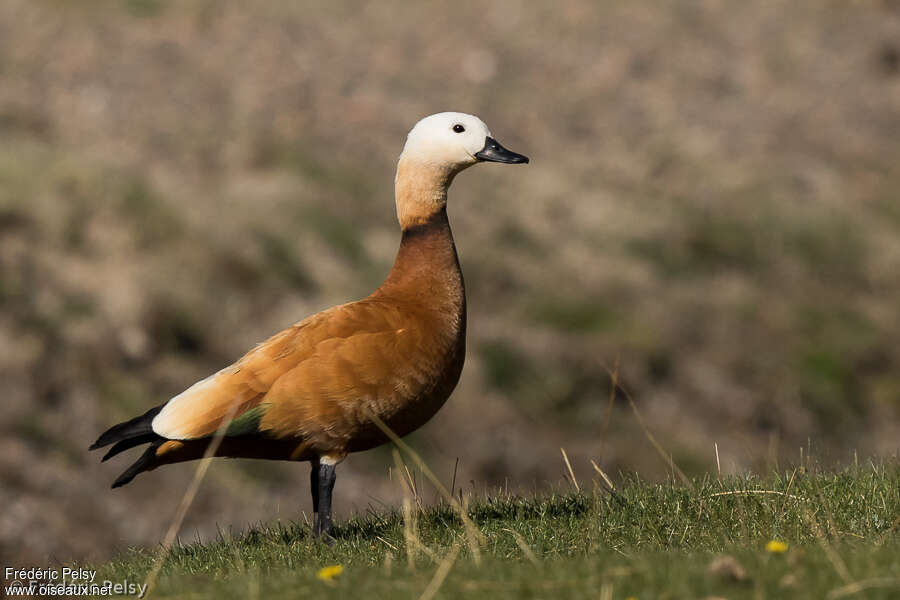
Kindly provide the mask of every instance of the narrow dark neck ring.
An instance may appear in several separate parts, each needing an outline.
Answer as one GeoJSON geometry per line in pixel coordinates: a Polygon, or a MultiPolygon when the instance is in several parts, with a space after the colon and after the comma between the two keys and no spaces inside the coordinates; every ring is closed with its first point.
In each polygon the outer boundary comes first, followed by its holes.
{"type": "Polygon", "coordinates": [[[442,206],[439,210],[428,216],[425,220],[405,228],[402,231],[401,244],[419,238],[424,237],[435,232],[447,230],[449,227],[449,223],[446,211],[446,207],[442,206]]]}

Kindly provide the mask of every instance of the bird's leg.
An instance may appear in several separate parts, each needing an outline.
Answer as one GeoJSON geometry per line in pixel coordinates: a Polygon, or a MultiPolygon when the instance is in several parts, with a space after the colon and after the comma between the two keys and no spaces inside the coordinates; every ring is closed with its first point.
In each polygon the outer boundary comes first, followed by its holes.
{"type": "Polygon", "coordinates": [[[315,522],[314,534],[315,536],[326,540],[330,539],[329,535],[332,527],[332,494],[336,478],[335,464],[328,464],[320,463],[318,466],[317,486],[318,494],[318,517],[315,522]]]}
{"type": "Polygon", "coordinates": [[[319,469],[320,465],[318,461],[311,461],[310,482],[310,489],[312,498],[313,512],[313,532],[315,536],[318,536],[319,524],[319,469]]]}

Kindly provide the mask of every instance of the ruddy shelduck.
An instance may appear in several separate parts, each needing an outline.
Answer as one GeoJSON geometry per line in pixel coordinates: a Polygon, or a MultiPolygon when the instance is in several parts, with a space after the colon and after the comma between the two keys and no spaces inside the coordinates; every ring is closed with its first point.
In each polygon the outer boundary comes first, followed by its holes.
{"type": "Polygon", "coordinates": [[[464,283],[446,211],[448,187],[459,172],[479,162],[527,163],[529,158],[503,148],[477,116],[447,111],[424,118],[411,129],[398,163],[395,181],[396,211],[403,235],[393,267],[381,286],[365,299],[331,308],[301,321],[261,343],[237,361],[140,416],[110,428],[91,446],[91,450],[114,444],[102,460],[136,446],[149,443],[142,456],[113,482],[113,488],[129,483],[137,474],[167,464],[201,458],[221,427],[224,433],[215,456],[310,462],[315,537],[329,536],[332,522],[331,509],[336,465],[352,452],[368,450],[388,441],[383,425],[402,437],[423,425],[442,407],[459,380],[465,355],[466,307],[464,283]]]}

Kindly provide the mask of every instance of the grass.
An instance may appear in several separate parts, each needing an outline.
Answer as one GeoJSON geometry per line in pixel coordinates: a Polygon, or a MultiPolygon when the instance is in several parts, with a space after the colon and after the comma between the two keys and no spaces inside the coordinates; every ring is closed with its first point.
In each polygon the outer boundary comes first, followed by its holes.
{"type": "MultiPolygon", "coordinates": [[[[761,477],[697,478],[690,485],[648,482],[629,476],[611,493],[597,481],[592,491],[559,492],[543,497],[526,498],[502,494],[470,500],[467,513],[484,536],[478,559],[471,553],[458,515],[446,503],[411,511],[406,528],[401,511],[373,511],[338,524],[335,545],[327,546],[311,541],[306,523],[275,524],[257,527],[241,534],[221,533],[217,541],[175,546],[164,564],[154,596],[246,598],[344,597],[357,590],[366,590],[367,597],[518,598],[838,598],[843,597],[892,598],[900,592],[900,465],[894,462],[853,467],[835,472],[812,472],[802,469],[761,477]],[[341,564],[344,573],[329,581],[317,577],[320,568],[341,564]],[[766,550],[772,539],[787,544],[785,553],[766,550]]],[[[154,560],[151,550],[132,550],[99,567],[102,579],[142,581],[154,560]]]]}
{"type": "MultiPolygon", "coordinates": [[[[169,516],[164,499],[180,497],[180,478],[159,475],[140,491],[107,492],[122,463],[101,465],[82,448],[112,422],[139,414],[242,355],[254,343],[317,310],[370,293],[388,271],[400,238],[393,203],[394,163],[413,120],[437,110],[460,109],[481,115],[504,144],[533,157],[529,167],[478,166],[455,180],[449,206],[470,301],[466,375],[433,429],[420,432],[436,456],[459,456],[478,480],[547,481],[558,473],[557,437],[586,453],[605,421],[608,380],[601,366],[622,357],[622,379],[646,410],[650,425],[685,470],[709,462],[708,432],[725,430],[734,443],[723,449],[723,464],[762,471],[770,457],[783,461],[812,434],[827,456],[895,452],[900,392],[900,201],[895,14],[893,3],[781,2],[776,13],[770,3],[425,3],[403,11],[384,3],[232,3],[131,0],[73,3],[39,0],[0,3],[0,357],[6,418],[0,437],[9,441],[0,486],[15,496],[16,518],[0,523],[0,547],[23,561],[90,556],[105,559],[118,539],[153,546],[169,516]],[[517,419],[497,454],[483,450],[504,414],[517,419]],[[56,448],[81,448],[84,469],[56,448]]],[[[223,470],[193,514],[205,538],[223,512],[238,529],[269,514],[240,500],[256,494],[284,507],[304,473],[256,465],[223,470]]],[[[610,469],[660,476],[624,401],[615,401],[607,443],[610,469]]],[[[362,506],[379,472],[356,468],[343,474],[342,501],[362,506]]],[[[469,564],[465,548],[446,585],[469,564]]]]}

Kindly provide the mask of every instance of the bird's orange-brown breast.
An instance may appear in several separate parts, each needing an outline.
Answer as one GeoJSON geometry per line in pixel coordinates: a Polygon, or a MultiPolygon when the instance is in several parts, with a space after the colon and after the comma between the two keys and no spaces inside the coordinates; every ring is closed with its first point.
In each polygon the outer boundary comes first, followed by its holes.
{"type": "Polygon", "coordinates": [[[336,331],[316,345],[314,353],[276,381],[262,402],[269,403],[259,429],[274,437],[295,437],[303,439],[303,455],[342,454],[368,449],[387,440],[371,419],[370,412],[379,417],[400,436],[411,432],[431,418],[443,404],[459,380],[465,353],[465,298],[463,281],[445,212],[439,211],[432,219],[405,231],[395,265],[385,283],[367,299],[341,307],[347,316],[329,323],[336,331]],[[347,331],[340,331],[339,323],[346,323],[347,331]]]}
{"type": "Polygon", "coordinates": [[[350,452],[365,450],[388,440],[368,416],[373,412],[400,436],[413,431],[429,420],[446,401],[459,379],[464,360],[466,313],[464,284],[445,211],[440,210],[431,217],[405,230],[394,266],[384,283],[368,298],[323,311],[278,334],[253,349],[238,362],[186,391],[184,400],[173,399],[159,423],[153,423],[158,433],[172,439],[157,450],[160,464],[200,457],[205,446],[202,439],[212,435],[230,414],[236,419],[217,454],[221,456],[244,456],[304,460],[326,455],[340,458],[350,452]],[[241,430],[251,420],[251,432],[241,430]]]}

